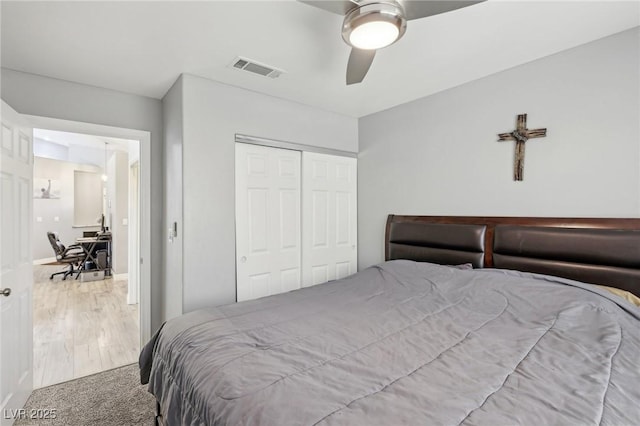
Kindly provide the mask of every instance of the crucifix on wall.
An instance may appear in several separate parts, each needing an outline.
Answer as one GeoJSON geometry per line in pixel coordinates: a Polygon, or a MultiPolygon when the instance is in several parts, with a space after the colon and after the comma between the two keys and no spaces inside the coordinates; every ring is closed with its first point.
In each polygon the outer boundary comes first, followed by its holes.
{"type": "Polygon", "coordinates": [[[516,129],[509,133],[502,133],[498,135],[499,137],[498,141],[516,141],[514,171],[514,181],[522,181],[523,179],[524,158],[525,152],[525,144],[528,139],[546,137],[546,128],[530,130],[526,128],[527,114],[521,114],[517,116],[516,129]]]}

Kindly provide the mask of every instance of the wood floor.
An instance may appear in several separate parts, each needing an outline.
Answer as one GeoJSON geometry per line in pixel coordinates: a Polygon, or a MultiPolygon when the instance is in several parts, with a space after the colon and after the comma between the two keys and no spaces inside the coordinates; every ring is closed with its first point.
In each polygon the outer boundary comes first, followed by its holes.
{"type": "Polygon", "coordinates": [[[138,305],[130,305],[126,304],[127,280],[106,279],[101,281],[85,282],[68,278],[63,282],[60,275],[49,281],[50,273],[63,270],[66,266],[58,265],[34,265],[34,389],[84,376],[116,367],[136,362],[139,354],[139,334],[138,305]]]}

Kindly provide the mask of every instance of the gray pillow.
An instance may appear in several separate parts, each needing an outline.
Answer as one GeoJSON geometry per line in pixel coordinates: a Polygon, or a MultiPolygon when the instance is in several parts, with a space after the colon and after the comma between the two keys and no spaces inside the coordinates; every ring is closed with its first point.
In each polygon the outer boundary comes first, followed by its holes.
{"type": "Polygon", "coordinates": [[[465,264],[451,265],[447,265],[447,266],[458,269],[463,270],[469,270],[473,269],[473,265],[470,263],[463,263],[465,264]]]}

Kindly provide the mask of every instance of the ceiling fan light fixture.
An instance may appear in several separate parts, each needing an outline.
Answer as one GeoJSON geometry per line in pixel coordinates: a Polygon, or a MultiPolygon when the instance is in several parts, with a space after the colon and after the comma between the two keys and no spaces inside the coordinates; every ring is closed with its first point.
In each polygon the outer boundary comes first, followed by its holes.
{"type": "Polygon", "coordinates": [[[353,29],[349,37],[349,41],[351,45],[357,48],[366,50],[383,48],[393,43],[398,39],[399,29],[392,23],[385,21],[372,21],[361,25],[353,29]]]}
{"type": "Polygon", "coordinates": [[[369,3],[355,8],[348,13],[345,17],[342,29],[342,36],[345,42],[355,48],[366,50],[371,50],[383,48],[392,44],[401,38],[406,30],[406,21],[403,10],[398,4],[387,2],[377,2],[375,3],[369,3]]]}

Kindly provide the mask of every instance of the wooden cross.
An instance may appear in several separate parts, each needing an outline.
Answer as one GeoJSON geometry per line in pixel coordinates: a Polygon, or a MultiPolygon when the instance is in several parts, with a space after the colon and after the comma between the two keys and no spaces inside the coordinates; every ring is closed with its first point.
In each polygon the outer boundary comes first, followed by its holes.
{"type": "Polygon", "coordinates": [[[546,128],[530,130],[526,128],[527,114],[521,114],[517,116],[517,121],[516,130],[509,133],[503,133],[499,134],[499,141],[516,141],[515,153],[514,176],[514,181],[523,181],[523,173],[525,149],[525,143],[528,139],[544,137],[546,136],[546,128]]]}

